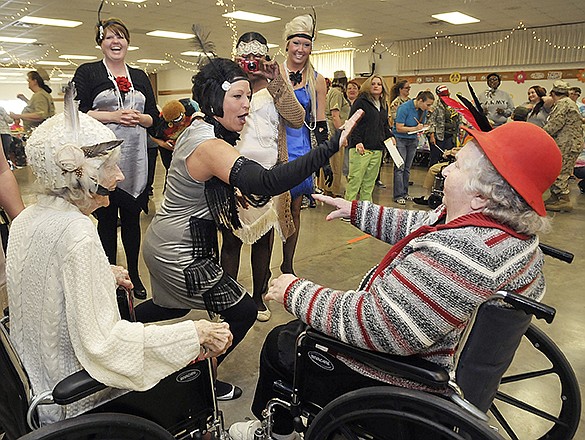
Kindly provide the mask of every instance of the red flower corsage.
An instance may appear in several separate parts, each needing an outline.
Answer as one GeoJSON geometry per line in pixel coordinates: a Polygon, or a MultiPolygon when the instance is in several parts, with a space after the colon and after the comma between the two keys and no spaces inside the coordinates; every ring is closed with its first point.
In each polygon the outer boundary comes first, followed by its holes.
{"type": "Polygon", "coordinates": [[[131,82],[125,77],[120,76],[115,79],[119,90],[120,92],[125,93],[129,92],[132,86],[131,82]]]}

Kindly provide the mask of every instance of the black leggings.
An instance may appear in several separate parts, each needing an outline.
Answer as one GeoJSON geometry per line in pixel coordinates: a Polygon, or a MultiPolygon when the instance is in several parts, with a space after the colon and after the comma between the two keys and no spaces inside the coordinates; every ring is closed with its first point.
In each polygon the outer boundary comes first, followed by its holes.
{"type": "MultiPolygon", "coordinates": [[[[219,313],[223,320],[228,323],[233,336],[233,342],[230,348],[223,354],[217,358],[218,366],[225,358],[243,339],[256,320],[257,312],[257,308],[251,297],[246,293],[239,302],[231,307],[219,313]]],[[[192,310],[188,309],[174,309],[162,307],[157,305],[151,299],[142,303],[135,308],[137,322],[148,323],[173,319],[180,318],[188,314],[192,310]]]]}
{"type": "Polygon", "coordinates": [[[138,261],[141,240],[140,215],[141,210],[138,202],[127,203],[117,198],[115,193],[110,194],[110,206],[99,208],[94,212],[94,216],[98,219],[98,232],[101,242],[110,264],[117,265],[117,236],[118,214],[119,213],[121,225],[121,236],[126,256],[127,267],[131,280],[137,289],[143,286],[139,278],[138,261]]]}

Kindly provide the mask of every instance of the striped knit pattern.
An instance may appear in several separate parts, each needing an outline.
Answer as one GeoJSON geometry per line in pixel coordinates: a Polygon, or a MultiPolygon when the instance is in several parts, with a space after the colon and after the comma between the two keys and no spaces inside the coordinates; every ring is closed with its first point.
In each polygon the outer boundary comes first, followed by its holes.
{"type": "MultiPolygon", "coordinates": [[[[39,203],[26,208],[13,222],[7,257],[7,276],[11,323],[11,338],[28,374],[35,394],[52,389],[58,381],[83,368],[93,377],[104,384],[121,389],[144,390],[151,388],[163,378],[185,366],[199,355],[198,333],[192,320],[163,326],[132,323],[120,319],[115,292],[115,279],[92,220],[65,200],[49,196],[39,196],[39,203]]],[[[120,390],[105,390],[66,407],[66,416],[71,417],[88,410],[120,394],[120,390]]],[[[41,423],[54,422],[61,416],[60,407],[49,405],[39,409],[41,423]]]]}
{"type": "MultiPolygon", "coordinates": [[[[505,232],[495,222],[491,228],[487,226],[468,226],[432,231],[411,240],[373,282],[367,290],[352,290],[345,292],[327,288],[303,279],[298,279],[288,287],[285,297],[285,306],[292,313],[316,329],[352,345],[376,351],[405,356],[416,354],[452,371],[454,354],[462,334],[475,308],[495,291],[503,289],[513,290],[537,300],[543,296],[545,287],[542,271],[543,261],[537,237],[523,237],[505,232]]],[[[436,223],[439,212],[409,211],[378,206],[368,202],[353,202],[352,223],[364,231],[393,245],[419,227],[436,223]]],[[[392,378],[370,371],[369,375],[394,383],[392,378]]],[[[363,366],[350,362],[351,368],[364,370],[363,366]]]]}

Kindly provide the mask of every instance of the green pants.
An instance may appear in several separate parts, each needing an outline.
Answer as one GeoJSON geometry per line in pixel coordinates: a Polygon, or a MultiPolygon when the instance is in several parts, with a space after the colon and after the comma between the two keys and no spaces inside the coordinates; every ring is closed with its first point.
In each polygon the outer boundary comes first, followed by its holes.
{"type": "Polygon", "coordinates": [[[348,183],[346,188],[345,197],[346,200],[357,200],[359,195],[359,200],[366,201],[372,201],[372,195],[376,179],[378,175],[382,158],[382,151],[378,150],[366,150],[363,156],[356,152],[356,148],[349,148],[349,168],[348,183]]]}

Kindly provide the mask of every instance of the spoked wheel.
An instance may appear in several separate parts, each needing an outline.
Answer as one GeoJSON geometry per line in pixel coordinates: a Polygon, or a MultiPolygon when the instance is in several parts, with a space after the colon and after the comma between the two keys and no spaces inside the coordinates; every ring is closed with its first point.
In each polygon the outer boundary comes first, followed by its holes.
{"type": "Polygon", "coordinates": [[[305,437],[306,440],[404,440],[408,439],[443,440],[451,439],[456,440],[470,439],[479,440],[502,440],[500,436],[485,423],[475,418],[453,403],[441,397],[417,391],[388,386],[365,388],[345,394],[328,404],[312,421],[305,437]]]}
{"type": "Polygon", "coordinates": [[[118,413],[102,413],[83,415],[44,426],[20,438],[20,440],[174,440],[174,437],[160,426],[153,422],[137,416],[118,413]]]}
{"type": "Polygon", "coordinates": [[[514,440],[527,439],[568,440],[573,438],[579,424],[581,409],[581,399],[579,387],[575,374],[566,357],[549,337],[534,325],[530,325],[507,375],[503,377],[490,411],[509,437],[514,440]]]}

